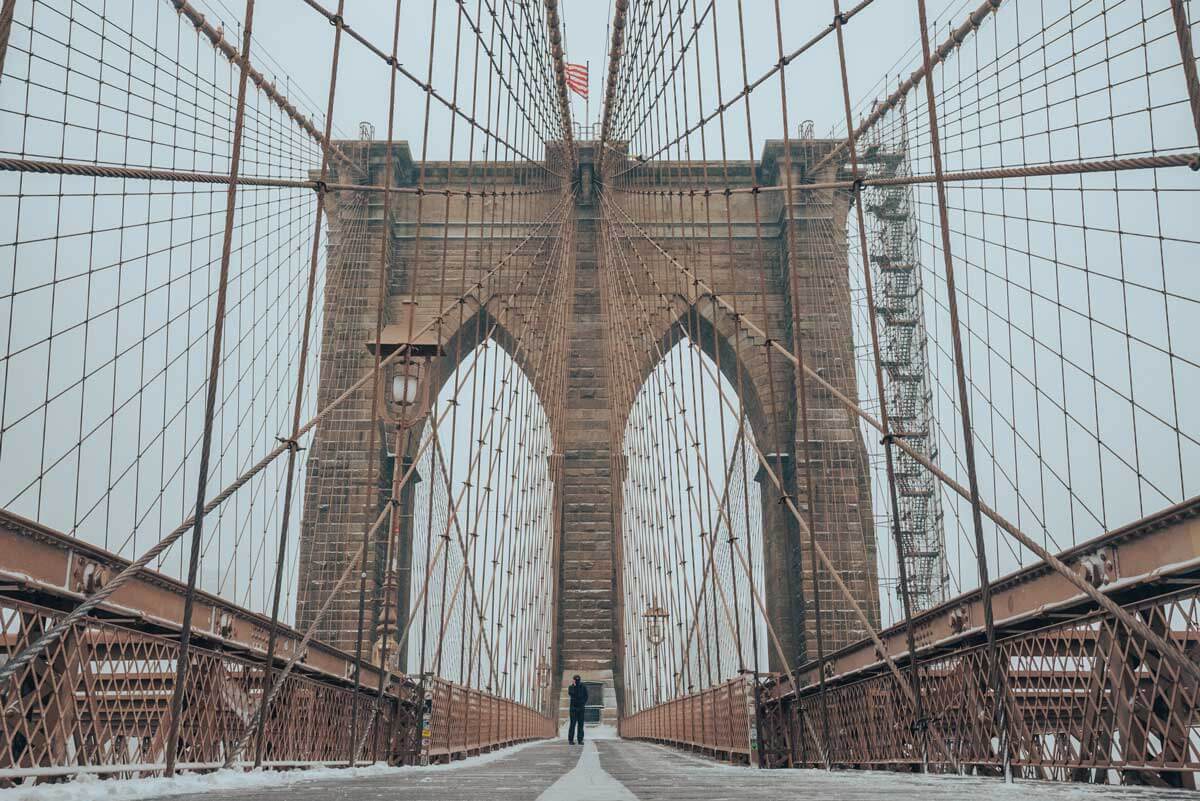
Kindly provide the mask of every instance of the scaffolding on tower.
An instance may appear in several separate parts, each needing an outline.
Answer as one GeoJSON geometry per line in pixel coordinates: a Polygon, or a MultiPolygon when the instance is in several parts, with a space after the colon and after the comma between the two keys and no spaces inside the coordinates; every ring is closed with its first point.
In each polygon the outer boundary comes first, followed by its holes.
{"type": "MultiPolygon", "coordinates": [[[[912,185],[869,185],[863,190],[863,208],[868,225],[868,245],[875,298],[887,408],[894,434],[936,463],[938,455],[934,432],[926,321],[924,314],[916,210],[912,185]]],[[[934,607],[948,598],[949,577],[940,494],[934,476],[903,450],[895,450],[898,513],[913,613],[934,607]]],[[[862,158],[867,178],[893,178],[912,174],[906,124],[871,130],[862,158]]],[[[903,102],[896,117],[905,120],[903,102]]]]}

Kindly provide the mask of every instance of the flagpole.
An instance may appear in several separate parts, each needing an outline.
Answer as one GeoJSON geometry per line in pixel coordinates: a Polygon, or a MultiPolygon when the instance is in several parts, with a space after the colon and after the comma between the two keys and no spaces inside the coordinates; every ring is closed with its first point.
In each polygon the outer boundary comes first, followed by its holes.
{"type": "Polygon", "coordinates": [[[590,109],[590,60],[585,60],[585,73],[587,76],[587,94],[585,94],[585,121],[589,128],[589,137],[592,136],[591,130],[590,109]]]}

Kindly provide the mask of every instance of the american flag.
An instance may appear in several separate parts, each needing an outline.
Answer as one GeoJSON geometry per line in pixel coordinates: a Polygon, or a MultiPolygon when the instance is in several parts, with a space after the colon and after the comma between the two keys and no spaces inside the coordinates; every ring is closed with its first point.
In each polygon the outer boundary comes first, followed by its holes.
{"type": "Polygon", "coordinates": [[[586,99],[588,96],[588,68],[586,64],[582,65],[567,63],[565,66],[566,82],[568,86],[572,91],[586,99]]]}

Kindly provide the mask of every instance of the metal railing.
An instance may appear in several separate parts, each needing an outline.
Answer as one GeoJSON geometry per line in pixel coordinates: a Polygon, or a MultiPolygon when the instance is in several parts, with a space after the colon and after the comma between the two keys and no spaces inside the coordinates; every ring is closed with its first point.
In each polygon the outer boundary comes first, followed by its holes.
{"type": "Polygon", "coordinates": [[[1042,780],[1137,784],[1194,788],[1200,767],[1200,685],[1184,667],[1130,627],[1129,620],[1141,622],[1192,663],[1200,664],[1200,563],[1192,543],[1200,527],[1200,501],[1192,499],[1061,553],[1059,557],[1121,607],[1125,618],[1106,612],[1043,564],[1033,565],[993,582],[998,647],[994,681],[982,630],[978,591],[967,592],[918,617],[917,682],[898,627],[882,631],[880,640],[899,669],[891,671],[870,639],[826,656],[824,692],[818,679],[819,663],[800,664],[792,675],[761,676],[757,689],[747,676],[640,711],[621,722],[622,736],[654,741],[766,767],[839,767],[1006,775],[1042,780]],[[911,687],[919,687],[923,716],[916,715],[911,687]]]}
{"type": "Polygon", "coordinates": [[[549,738],[555,736],[555,721],[530,707],[507,700],[483,691],[436,678],[431,680],[427,697],[431,702],[431,722],[425,754],[431,761],[447,761],[535,739],[549,738]]]}
{"type": "MultiPolygon", "coordinates": [[[[108,600],[72,625],[40,655],[0,683],[0,787],[86,773],[112,778],[157,775],[165,770],[169,708],[177,676],[182,583],[146,569],[108,600]]],[[[353,656],[317,641],[304,642],[300,631],[281,625],[273,680],[287,659],[298,658],[267,709],[262,736],[262,763],[277,768],[349,764],[352,751],[356,762],[382,760],[403,764],[448,760],[554,734],[554,721],[519,703],[440,679],[393,674],[380,694],[380,669],[365,663],[356,689],[353,656]]],[[[259,748],[253,719],[262,700],[269,620],[207,593],[197,593],[197,624],[185,674],[177,768],[187,771],[253,764],[259,748]]],[[[62,621],[79,599],[125,569],[129,561],[28,520],[0,511],[0,548],[6,555],[0,571],[0,665],[62,621]]]]}
{"type": "MultiPolygon", "coordinates": [[[[1200,719],[1197,714],[1199,687],[1114,618],[1097,612],[999,641],[1000,700],[988,683],[987,650],[981,644],[919,664],[927,719],[916,720],[892,673],[884,673],[839,685],[827,681],[828,739],[825,748],[831,763],[876,768],[929,766],[932,771],[964,771],[998,775],[1008,770],[1021,778],[1195,787],[1195,771],[1200,770],[1200,719]]],[[[822,731],[819,691],[811,685],[794,694],[781,685],[764,693],[763,713],[777,721],[764,735],[764,751],[771,750],[776,763],[815,767],[824,761],[813,734],[822,731]]],[[[1154,629],[1178,644],[1191,659],[1200,661],[1200,587],[1189,588],[1125,606],[1154,629]]]]}
{"type": "Polygon", "coordinates": [[[624,738],[648,740],[700,752],[726,760],[758,765],[753,680],[748,676],[740,676],[728,681],[638,712],[620,720],[619,733],[624,738]]]}
{"type": "MultiPolygon", "coordinates": [[[[74,625],[49,649],[0,687],[4,713],[0,727],[0,785],[81,773],[126,777],[157,774],[164,770],[168,709],[174,688],[179,645],[176,639],[92,618],[74,625]]],[[[370,760],[377,736],[391,731],[399,700],[393,693],[385,696],[376,713],[376,693],[366,686],[360,690],[294,672],[285,678],[264,722],[264,763],[276,768],[347,763],[352,713],[371,723],[355,751],[358,760],[370,760]]],[[[232,759],[234,765],[252,764],[257,747],[252,720],[263,692],[264,661],[249,654],[195,647],[189,648],[178,760],[180,769],[218,769],[232,759]]],[[[4,631],[3,652],[12,655],[64,616],[62,612],[5,597],[0,602],[0,629],[4,631]]]]}

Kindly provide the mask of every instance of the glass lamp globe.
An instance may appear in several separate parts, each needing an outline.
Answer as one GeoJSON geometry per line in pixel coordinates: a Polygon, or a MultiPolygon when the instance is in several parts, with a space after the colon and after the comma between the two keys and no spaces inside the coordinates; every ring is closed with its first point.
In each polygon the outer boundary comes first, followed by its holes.
{"type": "Polygon", "coordinates": [[[395,403],[405,405],[411,405],[417,402],[420,386],[419,368],[415,365],[408,366],[401,366],[393,377],[392,382],[392,398],[395,403]]]}

